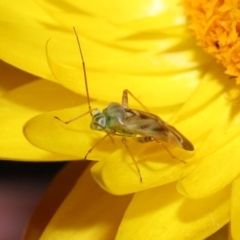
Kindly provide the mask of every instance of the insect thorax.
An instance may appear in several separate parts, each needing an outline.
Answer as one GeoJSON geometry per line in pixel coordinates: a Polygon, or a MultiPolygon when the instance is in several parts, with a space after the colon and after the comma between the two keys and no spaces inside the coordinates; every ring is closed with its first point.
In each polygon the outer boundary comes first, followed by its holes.
{"type": "Polygon", "coordinates": [[[95,130],[104,131],[117,132],[117,130],[123,123],[126,115],[123,106],[118,103],[110,103],[102,112],[99,110],[95,110],[93,113],[93,115],[92,120],[90,125],[91,129],[95,130]]]}

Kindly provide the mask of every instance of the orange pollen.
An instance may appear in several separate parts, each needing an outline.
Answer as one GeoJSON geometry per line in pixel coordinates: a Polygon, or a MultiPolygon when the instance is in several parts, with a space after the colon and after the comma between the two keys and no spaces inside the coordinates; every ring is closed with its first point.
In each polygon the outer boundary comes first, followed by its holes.
{"type": "Polygon", "coordinates": [[[237,84],[240,84],[240,39],[239,35],[240,31],[240,1],[236,0],[183,0],[187,11],[187,13],[190,17],[190,28],[194,31],[199,45],[203,47],[206,52],[207,52],[216,58],[218,62],[222,64],[226,69],[226,73],[231,76],[236,77],[237,84]]]}

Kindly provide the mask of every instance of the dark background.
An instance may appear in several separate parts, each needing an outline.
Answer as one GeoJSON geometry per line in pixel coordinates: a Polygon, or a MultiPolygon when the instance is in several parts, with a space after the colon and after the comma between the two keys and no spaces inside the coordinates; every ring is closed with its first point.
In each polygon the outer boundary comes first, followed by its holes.
{"type": "Polygon", "coordinates": [[[0,235],[2,240],[20,240],[25,227],[30,216],[40,199],[44,191],[55,175],[65,164],[65,162],[44,163],[28,162],[4,161],[0,160],[0,235]]]}

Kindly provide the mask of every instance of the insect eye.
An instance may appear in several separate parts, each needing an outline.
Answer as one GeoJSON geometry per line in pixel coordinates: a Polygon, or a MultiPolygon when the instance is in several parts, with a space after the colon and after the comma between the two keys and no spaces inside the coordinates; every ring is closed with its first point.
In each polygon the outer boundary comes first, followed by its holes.
{"type": "Polygon", "coordinates": [[[97,122],[98,124],[99,126],[100,124],[99,128],[101,128],[101,125],[104,129],[106,125],[106,121],[105,117],[101,117],[103,118],[99,118],[97,122]]]}
{"type": "Polygon", "coordinates": [[[103,115],[100,111],[97,113],[94,114],[96,115],[93,115],[92,121],[90,127],[92,128],[90,129],[96,130],[100,130],[100,131],[105,129],[106,125],[106,120],[104,114],[103,115]]]}

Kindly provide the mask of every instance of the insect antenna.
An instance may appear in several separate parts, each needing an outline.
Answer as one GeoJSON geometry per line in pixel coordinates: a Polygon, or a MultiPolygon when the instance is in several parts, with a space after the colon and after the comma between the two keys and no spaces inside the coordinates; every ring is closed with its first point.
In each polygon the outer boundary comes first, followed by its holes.
{"type": "Polygon", "coordinates": [[[77,41],[79,50],[82,62],[83,71],[84,75],[85,86],[87,98],[88,106],[90,115],[93,116],[92,111],[91,105],[90,104],[90,100],[88,86],[87,77],[85,63],[84,58],[83,56],[81,47],[79,38],[75,28],[74,26],[73,28],[77,41]]]}

